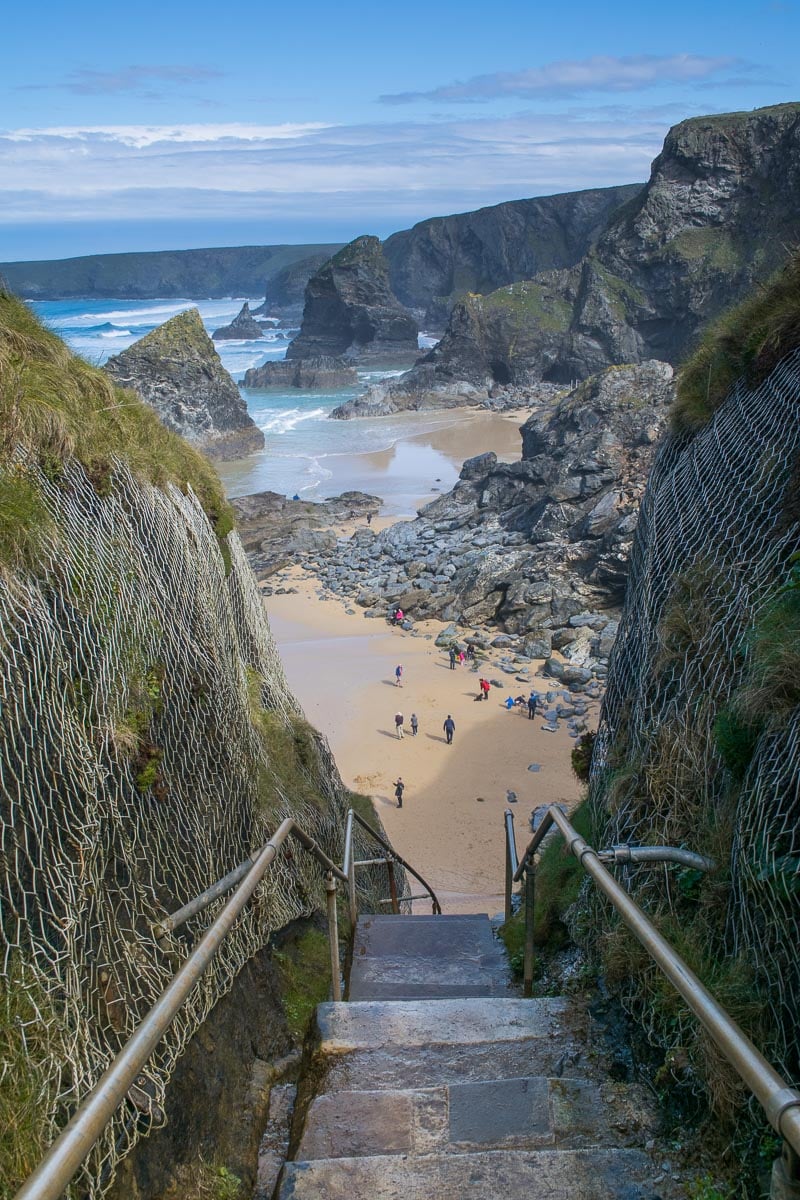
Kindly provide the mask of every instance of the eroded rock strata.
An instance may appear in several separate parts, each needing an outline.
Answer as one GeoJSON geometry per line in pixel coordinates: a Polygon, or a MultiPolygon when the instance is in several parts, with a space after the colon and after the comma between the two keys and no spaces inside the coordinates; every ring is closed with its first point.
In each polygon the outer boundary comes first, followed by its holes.
{"type": "Polygon", "coordinates": [[[255,389],[280,389],[291,387],[308,391],[327,391],[353,387],[358,384],[357,369],[342,359],[328,356],[316,356],[308,358],[268,362],[259,367],[247,369],[244,378],[244,387],[255,389]]]}
{"type": "Polygon", "coordinates": [[[177,315],[106,363],[105,370],[117,384],[133,390],[157,412],[164,424],[212,457],[223,459],[237,458],[264,448],[264,435],[252,420],[236,385],[224,367],[204,328],[197,308],[177,315]]]}
{"type": "Polygon", "coordinates": [[[324,355],[356,360],[394,364],[414,361],[418,356],[418,327],[413,317],[399,302],[390,290],[388,266],[378,238],[365,235],[356,239],[330,259],[310,280],[306,288],[303,321],[300,333],[289,345],[286,359],[300,359],[324,355]]]}

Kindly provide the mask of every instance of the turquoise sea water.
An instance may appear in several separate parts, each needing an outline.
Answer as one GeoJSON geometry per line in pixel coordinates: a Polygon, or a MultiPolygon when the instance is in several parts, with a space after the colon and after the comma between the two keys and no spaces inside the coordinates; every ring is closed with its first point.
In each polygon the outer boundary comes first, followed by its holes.
{"type": "MultiPolygon", "coordinates": [[[[417,498],[429,492],[451,487],[457,477],[458,463],[425,442],[425,435],[453,423],[454,418],[445,414],[404,414],[394,417],[342,422],[327,419],[331,410],[371,382],[401,372],[392,370],[359,372],[360,388],[328,393],[288,390],[284,392],[241,390],[252,418],[265,434],[266,450],[238,462],[216,464],[230,495],[235,496],[266,489],[310,499],[321,499],[351,488],[376,492],[385,498],[385,512],[405,514],[413,512],[417,498]]],[[[35,311],[75,351],[98,366],[182,310],[196,306],[209,333],[230,322],[242,306],[243,298],[204,301],[178,300],[82,300],[33,302],[35,311]]],[[[285,357],[290,331],[272,328],[260,339],[214,343],[227,370],[239,383],[248,368],[285,357]]],[[[251,307],[261,304],[261,298],[252,298],[251,307]]],[[[434,344],[422,335],[421,346],[434,344]]]]}

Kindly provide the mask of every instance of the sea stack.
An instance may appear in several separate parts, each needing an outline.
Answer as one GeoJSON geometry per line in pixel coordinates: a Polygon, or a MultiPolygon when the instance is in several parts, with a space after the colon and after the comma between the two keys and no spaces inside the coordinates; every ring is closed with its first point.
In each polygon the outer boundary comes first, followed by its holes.
{"type": "Polygon", "coordinates": [[[342,357],[351,361],[392,364],[414,361],[418,356],[418,326],[412,315],[396,298],[390,288],[388,266],[378,237],[361,236],[337,253],[310,279],[305,292],[305,304],[301,332],[287,350],[287,359],[303,359],[322,356],[342,357]]]}
{"type": "Polygon", "coordinates": [[[105,364],[105,369],[116,384],[133,390],[158,413],[164,424],[213,458],[233,459],[263,449],[264,435],[251,418],[235,383],[223,366],[215,349],[203,326],[198,309],[190,309],[175,316],[105,364]]]}
{"type": "Polygon", "coordinates": [[[249,340],[263,337],[263,330],[261,326],[253,317],[249,308],[249,302],[245,301],[241,310],[229,325],[221,327],[214,331],[212,336],[214,340],[249,340]]]}

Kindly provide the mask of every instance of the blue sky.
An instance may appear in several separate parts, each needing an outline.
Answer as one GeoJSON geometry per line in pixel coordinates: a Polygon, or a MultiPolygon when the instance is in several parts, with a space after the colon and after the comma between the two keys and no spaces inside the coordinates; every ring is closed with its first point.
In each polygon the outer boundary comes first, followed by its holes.
{"type": "Polygon", "coordinates": [[[626,2],[550,4],[512,0],[386,4],[352,2],[267,5],[145,0],[134,6],[46,1],[17,8],[0,46],[0,260],[53,257],[97,252],[255,243],[346,240],[364,231],[384,235],[430,216],[523,197],[645,179],[669,126],[690,116],[800,100],[796,54],[800,39],[800,0],[673,2],[667,8],[626,2]]]}

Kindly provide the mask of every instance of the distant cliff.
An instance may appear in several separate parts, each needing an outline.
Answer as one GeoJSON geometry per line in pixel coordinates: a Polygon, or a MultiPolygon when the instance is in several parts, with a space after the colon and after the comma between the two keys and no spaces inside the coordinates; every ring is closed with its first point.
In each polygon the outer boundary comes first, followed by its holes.
{"type": "Polygon", "coordinates": [[[190,309],[178,314],[119,354],[109,359],[103,370],[119,385],[131,389],[156,411],[164,424],[210,456],[222,459],[238,458],[263,448],[265,435],[255,424],[235,383],[224,367],[211,340],[206,333],[197,309],[190,309]]]}
{"type": "Polygon", "coordinates": [[[418,329],[414,319],[391,292],[388,269],[379,238],[362,235],[342,249],[314,274],[306,288],[301,331],[287,348],[287,360],[324,356],[339,357],[353,360],[392,363],[412,362],[418,355],[418,329]]]}
{"type": "Polygon", "coordinates": [[[547,272],[484,296],[468,296],[454,307],[445,335],[414,371],[392,387],[403,395],[417,392],[416,406],[436,406],[450,395],[463,393],[465,381],[485,397],[494,383],[524,384],[537,378],[566,383],[614,364],[657,358],[676,364],[688,350],[704,324],[777,268],[800,237],[800,104],[788,104],[749,112],[691,119],[670,130],[647,184],[611,215],[603,233],[583,260],[568,270],[547,272]]]}
{"type": "Polygon", "coordinates": [[[25,298],[42,300],[95,297],[127,299],[175,297],[197,299],[236,296],[258,297],[265,294],[274,278],[294,265],[309,260],[304,282],[309,278],[320,255],[326,258],[341,248],[339,244],[230,247],[173,251],[141,252],[84,256],[76,258],[0,264],[0,270],[16,293],[25,298]]]}
{"type": "Polygon", "coordinates": [[[531,278],[541,271],[572,267],[588,252],[612,215],[621,205],[635,198],[644,185],[636,184],[513,201],[457,215],[432,218],[387,238],[384,247],[393,291],[400,301],[419,314],[426,327],[443,328],[453,303],[469,293],[489,293],[502,286],[531,278]]]}

